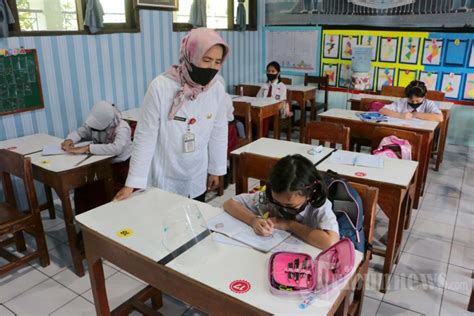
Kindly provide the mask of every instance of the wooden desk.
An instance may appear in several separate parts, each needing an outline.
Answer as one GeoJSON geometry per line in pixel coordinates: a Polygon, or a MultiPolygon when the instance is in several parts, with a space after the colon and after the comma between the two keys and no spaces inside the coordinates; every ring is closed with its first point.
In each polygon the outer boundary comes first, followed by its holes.
{"type": "Polygon", "coordinates": [[[57,143],[59,139],[61,142],[62,140],[56,137],[46,134],[33,134],[27,136],[9,139],[0,142],[0,149],[6,149],[25,155],[31,154],[37,152],[42,151],[43,146],[57,143]]]}
{"type": "MultiPolygon", "coordinates": [[[[410,206],[408,193],[410,186],[416,185],[416,178],[418,162],[407,160],[384,158],[384,168],[372,168],[331,163],[329,157],[316,166],[318,170],[324,172],[328,170],[333,170],[351,181],[379,188],[378,203],[383,211],[387,216],[389,220],[388,227],[388,236],[386,250],[374,249],[374,254],[380,255],[385,257],[381,287],[381,291],[385,294],[394,262],[398,262],[401,242],[403,237],[405,217],[410,206]]],[[[368,155],[363,153],[354,153],[357,155],[368,155]]]]}
{"type": "MultiPolygon", "coordinates": [[[[215,242],[205,229],[198,228],[196,232],[200,237],[187,243],[187,250],[175,250],[164,247],[163,241],[165,237],[162,227],[165,212],[169,212],[184,204],[194,204],[198,206],[204,218],[208,219],[220,213],[220,209],[154,188],[120,202],[112,202],[78,216],[77,220],[81,225],[83,231],[94,299],[97,315],[110,315],[102,264],[102,257],[156,288],[200,309],[210,315],[216,315],[325,314],[334,314],[338,311],[342,313],[351,292],[350,284],[354,275],[305,310],[299,310],[300,298],[291,299],[274,296],[269,292],[268,277],[268,260],[271,254],[265,254],[249,248],[215,242]],[[248,281],[251,285],[250,291],[242,294],[235,293],[229,289],[230,282],[241,279],[248,281]],[[118,237],[116,233],[123,228],[131,228],[134,234],[125,238],[118,237]]],[[[294,246],[291,250],[306,252],[316,256],[321,250],[302,243],[294,246]]],[[[361,263],[362,253],[356,252],[356,267],[361,263]]]]}
{"type": "MultiPolygon", "coordinates": [[[[436,103],[442,112],[443,116],[443,121],[439,125],[439,140],[437,146],[436,156],[435,171],[439,171],[439,167],[443,160],[448,128],[449,125],[450,113],[454,105],[454,102],[444,101],[432,101],[436,103]]],[[[400,98],[396,97],[379,95],[363,94],[357,94],[353,95],[350,101],[352,110],[360,110],[360,101],[362,98],[381,99],[396,101],[400,98]]]]}
{"type": "MultiPolygon", "coordinates": [[[[241,153],[246,152],[259,155],[271,157],[281,158],[287,155],[296,154],[301,154],[316,164],[321,161],[331,153],[334,149],[326,147],[323,147],[322,151],[315,155],[311,155],[307,152],[314,146],[307,144],[286,141],[284,140],[278,140],[267,138],[260,138],[260,139],[239,148],[231,152],[233,171],[232,169],[234,180],[239,171],[239,165],[238,158],[241,153]]],[[[241,188],[236,188],[236,192],[241,192],[241,188]]],[[[240,184],[236,183],[237,187],[240,184]]]]}
{"type": "Polygon", "coordinates": [[[245,102],[250,103],[251,107],[251,121],[256,123],[257,129],[256,139],[263,137],[263,120],[267,118],[273,118],[274,138],[279,139],[280,137],[280,130],[279,126],[280,112],[279,113],[283,101],[279,101],[273,98],[262,98],[243,96],[232,96],[233,102],[245,102]]]}
{"type": "MultiPolygon", "coordinates": [[[[75,272],[79,276],[84,276],[84,269],[82,263],[83,258],[77,246],[77,238],[74,223],[74,214],[70,199],[70,191],[91,182],[100,181],[104,181],[108,199],[113,199],[113,183],[111,163],[112,156],[100,156],[96,155],[91,157],[76,167],[75,164],[84,159],[87,155],[68,155],[42,156],[39,152],[29,155],[32,162],[34,179],[43,183],[47,192],[47,196],[49,207],[54,207],[52,199],[51,188],[55,190],[61,200],[62,204],[67,235],[75,272]]],[[[57,138],[57,142],[61,142],[62,139],[57,138]]]]}
{"type": "Polygon", "coordinates": [[[417,182],[416,195],[414,203],[414,208],[418,208],[419,200],[420,196],[423,194],[428,170],[429,162],[434,134],[434,132],[438,125],[438,122],[418,120],[401,120],[389,118],[389,122],[382,122],[378,123],[366,122],[361,121],[356,115],[357,111],[338,109],[333,109],[320,114],[321,120],[324,121],[339,123],[350,128],[352,133],[359,135],[370,139],[374,129],[378,126],[382,126],[411,131],[421,134],[422,138],[420,149],[421,156],[417,182]]]}

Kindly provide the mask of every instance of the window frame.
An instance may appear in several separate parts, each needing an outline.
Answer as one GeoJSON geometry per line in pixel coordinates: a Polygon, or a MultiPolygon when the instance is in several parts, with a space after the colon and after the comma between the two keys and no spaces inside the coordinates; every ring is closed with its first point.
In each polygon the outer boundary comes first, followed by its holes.
{"type": "MultiPolygon", "coordinates": [[[[238,31],[237,26],[234,22],[234,6],[237,2],[238,5],[238,0],[227,0],[227,23],[227,28],[219,28],[215,30],[224,31],[238,31]]],[[[247,23],[246,31],[257,31],[257,4],[258,0],[249,0],[248,11],[249,9],[249,19],[247,23]]],[[[189,31],[193,28],[192,24],[188,23],[177,23],[173,22],[173,32],[185,32],[189,31]]]]}
{"type": "MultiPolygon", "coordinates": [[[[16,0],[7,0],[8,5],[9,5],[15,20],[14,24],[9,25],[9,37],[41,36],[68,35],[92,35],[83,26],[87,0],[75,0],[77,15],[78,27],[83,29],[68,31],[63,30],[53,31],[47,31],[43,30],[39,31],[22,31],[20,28],[18,9],[16,4],[16,0]]],[[[99,32],[93,34],[95,35],[101,34],[124,33],[135,33],[140,32],[140,26],[139,13],[134,0],[125,0],[125,9],[126,23],[104,23],[104,28],[99,32]]]]}

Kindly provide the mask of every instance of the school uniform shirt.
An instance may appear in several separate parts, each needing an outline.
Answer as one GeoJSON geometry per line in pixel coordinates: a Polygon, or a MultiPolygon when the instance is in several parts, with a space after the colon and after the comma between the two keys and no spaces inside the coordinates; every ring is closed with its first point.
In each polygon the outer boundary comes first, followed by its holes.
{"type": "MultiPolygon", "coordinates": [[[[320,208],[315,208],[308,204],[304,210],[296,216],[296,221],[313,229],[328,230],[335,232],[339,235],[339,228],[337,219],[332,209],[332,204],[328,199],[320,208]]],[[[262,215],[270,211],[271,216],[282,217],[278,206],[268,201],[264,192],[259,191],[255,193],[246,193],[233,197],[233,200],[239,203],[257,215],[262,215]]]]}
{"type": "MultiPolygon", "coordinates": [[[[401,113],[409,112],[413,112],[415,110],[409,105],[408,104],[408,99],[406,98],[402,98],[390,104],[384,106],[383,108],[386,109],[396,112],[401,113]]],[[[442,113],[436,103],[431,100],[426,99],[425,98],[423,102],[416,110],[416,112],[423,113],[431,113],[440,114],[442,113]]]]}
{"type": "Polygon", "coordinates": [[[186,101],[176,114],[174,120],[168,120],[168,115],[179,86],[177,82],[163,75],[159,75],[150,85],[144,99],[140,116],[134,136],[134,144],[126,186],[136,188],[157,187],[170,192],[193,198],[203,194],[206,190],[208,173],[217,176],[226,174],[227,165],[227,143],[228,131],[227,110],[231,101],[220,82],[216,81],[207,91],[199,94],[196,99],[186,101]],[[195,123],[190,125],[190,131],[195,137],[195,150],[191,152],[184,152],[184,137],[191,119],[195,119],[195,123]]]}
{"type": "Polygon", "coordinates": [[[265,83],[261,88],[257,94],[257,97],[273,97],[274,98],[281,101],[286,100],[287,94],[287,90],[286,86],[283,82],[279,82],[279,84],[277,81],[270,83],[265,83]],[[270,88],[270,84],[272,86],[272,90],[270,96],[268,94],[270,88]]]}
{"type": "Polygon", "coordinates": [[[123,120],[119,120],[118,126],[108,128],[102,132],[98,132],[94,131],[85,123],[77,130],[70,133],[65,139],[70,139],[75,143],[82,141],[92,141],[93,143],[89,145],[90,153],[96,155],[111,155],[116,156],[112,159],[112,163],[116,163],[124,161],[130,158],[132,150],[131,129],[128,123],[123,120]]]}

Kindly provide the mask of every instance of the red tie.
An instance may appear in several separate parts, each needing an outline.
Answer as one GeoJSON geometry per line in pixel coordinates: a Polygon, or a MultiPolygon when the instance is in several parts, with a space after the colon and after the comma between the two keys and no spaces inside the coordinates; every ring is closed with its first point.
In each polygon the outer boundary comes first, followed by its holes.
{"type": "Polygon", "coordinates": [[[270,84],[269,89],[267,95],[267,97],[272,97],[272,84],[270,84]]]}

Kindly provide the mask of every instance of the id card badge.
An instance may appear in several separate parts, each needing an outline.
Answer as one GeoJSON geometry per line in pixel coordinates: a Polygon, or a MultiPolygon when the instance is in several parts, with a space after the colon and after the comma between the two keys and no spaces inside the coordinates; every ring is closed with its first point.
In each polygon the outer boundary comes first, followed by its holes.
{"type": "Polygon", "coordinates": [[[183,138],[184,144],[184,153],[190,153],[195,151],[195,135],[189,131],[188,131],[184,134],[183,138]]]}

